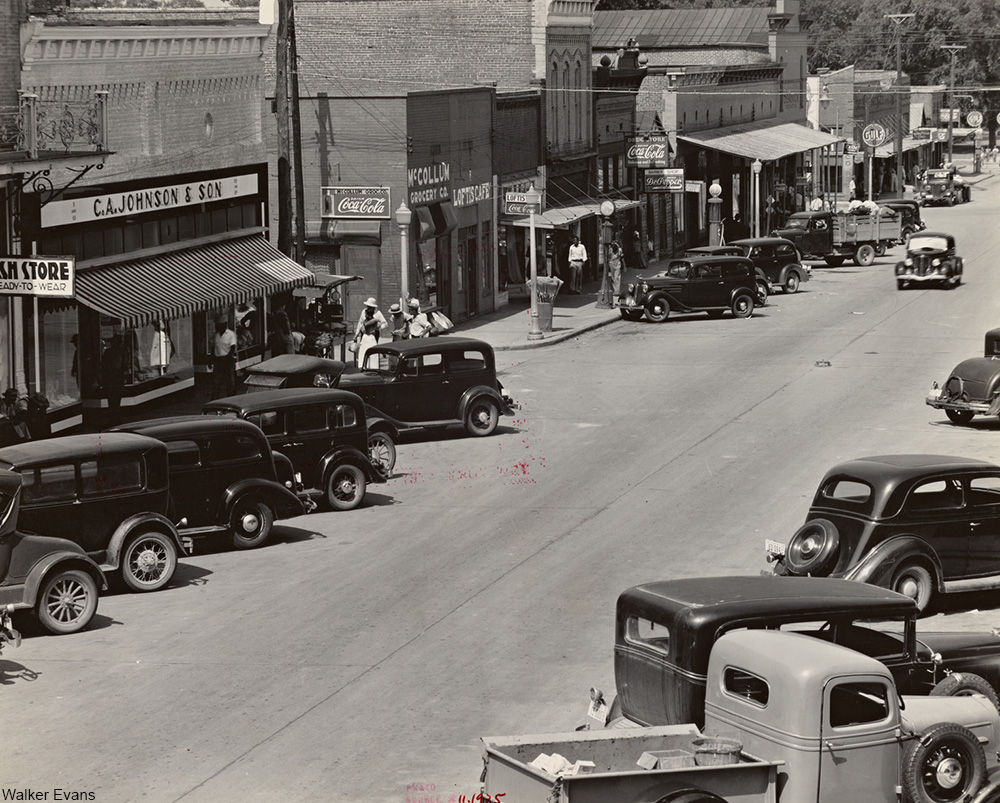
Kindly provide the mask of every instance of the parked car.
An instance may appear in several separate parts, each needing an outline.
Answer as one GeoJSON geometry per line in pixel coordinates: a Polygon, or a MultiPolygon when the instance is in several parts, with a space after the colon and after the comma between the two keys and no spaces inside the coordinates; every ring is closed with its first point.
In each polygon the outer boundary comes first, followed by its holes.
{"type": "MultiPolygon", "coordinates": [[[[741,257],[746,255],[743,249],[734,244],[714,246],[700,246],[686,249],[681,258],[698,258],[716,256],[732,256],[741,257]]],[[[774,289],[764,272],[759,266],[755,266],[755,272],[758,300],[761,306],[766,305],[767,299],[774,289]]]]}
{"type": "Polygon", "coordinates": [[[764,546],[777,574],[850,579],[885,587],[915,599],[919,610],[925,610],[935,594],[995,588],[1000,587],[1000,466],[981,460],[952,456],[903,454],[860,458],[839,464],[829,470],[818,487],[804,524],[786,544],[768,539],[764,546]]]}
{"type": "Polygon", "coordinates": [[[772,286],[782,288],[786,294],[796,293],[803,282],[809,281],[812,269],[803,264],[801,256],[794,243],[786,239],[777,237],[763,237],[735,240],[730,244],[741,249],[743,255],[750,259],[758,269],[762,271],[772,286]]]}
{"type": "Polygon", "coordinates": [[[901,693],[927,695],[983,693],[997,704],[1000,685],[1000,636],[993,632],[972,633],[918,632],[916,622],[919,612],[914,599],[888,590],[838,579],[789,577],[727,576],[656,581],[629,588],[617,600],[614,659],[617,696],[609,708],[607,724],[622,716],[643,726],[704,722],[705,687],[710,655],[717,640],[728,631],[751,629],[778,629],[796,632],[849,647],[876,659],[889,668],[901,693]]]}
{"type": "Polygon", "coordinates": [[[626,320],[637,321],[644,315],[649,322],[658,323],[666,321],[672,311],[681,312],[706,311],[710,316],[719,317],[728,309],[738,318],[749,318],[761,300],[757,294],[756,273],[753,263],[744,257],[716,256],[675,260],[670,261],[665,271],[629,284],[620,299],[620,314],[626,320]]]}
{"type": "Polygon", "coordinates": [[[971,201],[971,188],[958,173],[954,167],[927,170],[924,174],[920,189],[917,194],[919,202],[924,206],[944,204],[950,207],[957,203],[965,203],[971,201]]]}
{"type": "Polygon", "coordinates": [[[937,409],[942,409],[953,423],[963,425],[970,423],[975,415],[1000,415],[1000,328],[986,332],[984,356],[967,359],[959,363],[952,371],[942,388],[934,381],[925,403],[937,409]]]}
{"type": "Polygon", "coordinates": [[[919,285],[934,284],[951,289],[961,284],[964,265],[963,258],[956,255],[955,238],[949,234],[924,231],[910,236],[906,245],[906,257],[895,266],[897,288],[901,290],[911,285],[919,285]]]}
{"type": "Polygon", "coordinates": [[[237,550],[259,547],[267,541],[274,521],[304,514],[308,506],[297,496],[292,466],[288,458],[272,449],[264,433],[255,425],[245,420],[194,415],[145,420],[116,427],[113,431],[126,431],[148,436],[164,442],[167,446],[170,486],[170,519],[177,522],[180,534],[189,537],[226,532],[237,550]]]}
{"type": "MultiPolygon", "coordinates": [[[[251,392],[280,388],[335,387],[346,367],[345,362],[300,354],[286,354],[276,356],[248,368],[242,391],[251,392]]],[[[377,414],[373,415],[370,410],[368,417],[368,439],[370,458],[388,476],[393,470],[396,460],[396,448],[392,433],[394,428],[377,414]]]]}
{"type": "Polygon", "coordinates": [[[330,509],[351,510],[362,504],[368,483],[384,482],[385,476],[368,456],[368,429],[364,403],[358,395],[343,390],[312,388],[289,388],[234,396],[212,401],[204,406],[202,412],[209,415],[232,415],[249,421],[261,429],[272,447],[290,460],[305,495],[323,500],[330,509]]]}
{"type": "Polygon", "coordinates": [[[66,539],[30,534],[18,530],[22,476],[16,472],[0,469],[0,607],[10,606],[16,611],[30,612],[45,630],[53,634],[66,634],[76,632],[86,627],[97,611],[99,591],[107,587],[101,568],[86,554],[81,546],[66,539]]]}
{"type": "Polygon", "coordinates": [[[118,576],[129,590],[137,592],[155,591],[167,585],[175,573],[178,557],[188,551],[168,513],[169,484],[166,446],[160,441],[134,433],[105,433],[74,435],[21,443],[0,449],[0,468],[19,473],[22,478],[19,524],[23,531],[67,539],[80,545],[106,575],[118,576]]]}
{"type": "Polygon", "coordinates": [[[495,359],[492,346],[478,339],[449,336],[406,340],[378,344],[368,349],[362,370],[346,370],[337,381],[337,387],[358,394],[365,401],[368,415],[376,421],[370,428],[376,432],[386,430],[395,441],[401,432],[463,424],[467,432],[475,436],[487,436],[495,431],[501,415],[513,415],[513,410],[519,407],[505,392],[496,375],[495,359]]]}
{"type": "Polygon", "coordinates": [[[893,209],[901,215],[901,235],[903,242],[912,234],[926,230],[926,223],[922,220],[919,201],[914,200],[890,199],[884,201],[880,201],[879,205],[893,209]]]}

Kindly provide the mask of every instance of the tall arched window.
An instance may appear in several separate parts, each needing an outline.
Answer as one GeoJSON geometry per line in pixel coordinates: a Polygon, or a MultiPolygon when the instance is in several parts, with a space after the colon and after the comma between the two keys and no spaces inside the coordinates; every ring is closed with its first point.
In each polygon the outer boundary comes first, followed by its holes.
{"type": "Polygon", "coordinates": [[[558,62],[552,62],[551,79],[552,82],[549,93],[549,101],[548,105],[551,122],[552,140],[555,146],[559,141],[559,118],[558,113],[559,105],[560,85],[559,66],[558,62]]]}
{"type": "Polygon", "coordinates": [[[571,67],[568,60],[564,62],[563,71],[561,114],[565,135],[568,140],[572,141],[573,133],[571,129],[571,122],[570,107],[572,91],[571,93],[571,67]]]}

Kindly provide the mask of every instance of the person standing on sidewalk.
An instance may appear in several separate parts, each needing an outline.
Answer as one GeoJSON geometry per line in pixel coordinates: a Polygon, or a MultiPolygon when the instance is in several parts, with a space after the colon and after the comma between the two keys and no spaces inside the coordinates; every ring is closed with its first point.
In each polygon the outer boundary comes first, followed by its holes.
{"type": "Polygon", "coordinates": [[[212,398],[216,399],[235,395],[237,352],[237,339],[235,333],[229,328],[228,316],[221,315],[216,318],[212,357],[213,371],[213,383],[212,398]]]}
{"type": "Polygon", "coordinates": [[[582,291],[582,277],[584,264],[588,258],[586,247],[580,243],[579,237],[575,236],[572,243],[569,248],[570,284],[569,292],[572,294],[580,294],[582,291]]]}
{"type": "Polygon", "coordinates": [[[620,246],[615,240],[609,245],[608,252],[608,273],[611,286],[611,302],[612,306],[618,306],[621,292],[621,280],[623,268],[623,254],[620,246]]]}

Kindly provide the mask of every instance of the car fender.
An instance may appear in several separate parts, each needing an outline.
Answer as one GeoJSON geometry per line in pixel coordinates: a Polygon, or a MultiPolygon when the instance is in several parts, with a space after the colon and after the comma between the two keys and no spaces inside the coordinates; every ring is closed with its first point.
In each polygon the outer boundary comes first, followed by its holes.
{"type": "Polygon", "coordinates": [[[730,294],[730,306],[738,298],[742,296],[746,296],[750,297],[755,305],[757,304],[756,291],[745,287],[735,287],[730,294]]]}
{"type": "Polygon", "coordinates": [[[36,563],[29,572],[23,587],[22,603],[13,603],[16,609],[35,607],[40,587],[48,576],[55,570],[77,569],[85,571],[94,579],[99,590],[106,590],[108,586],[105,576],[96,562],[85,555],[68,551],[59,551],[47,555],[36,563]]]}
{"type": "Polygon", "coordinates": [[[344,463],[355,465],[363,471],[368,482],[382,482],[386,479],[375,467],[371,462],[369,455],[351,446],[340,446],[327,453],[320,462],[320,475],[323,479],[323,486],[325,487],[328,474],[334,466],[344,463]]]}
{"type": "Polygon", "coordinates": [[[467,409],[470,404],[477,398],[486,396],[493,400],[498,406],[502,415],[512,415],[512,412],[500,393],[495,389],[485,385],[479,385],[468,389],[464,392],[459,402],[458,415],[458,420],[464,422],[467,409]]]}
{"type": "Polygon", "coordinates": [[[674,295],[666,289],[651,288],[642,299],[641,304],[643,308],[647,309],[658,299],[665,299],[672,309],[678,310],[689,311],[688,307],[680,302],[674,295]]]}
{"type": "Polygon", "coordinates": [[[954,261],[955,267],[955,273],[959,275],[963,273],[964,267],[964,259],[961,257],[955,257],[954,261]]]}
{"type": "Polygon", "coordinates": [[[943,591],[942,571],[940,561],[936,553],[927,542],[915,535],[900,535],[883,542],[869,552],[842,577],[848,579],[888,588],[893,574],[899,565],[908,560],[915,558],[921,558],[933,567],[937,591],[943,591]]]}
{"type": "Polygon", "coordinates": [[[190,554],[189,540],[183,540],[179,534],[176,525],[163,515],[151,512],[146,512],[133,515],[121,522],[109,541],[104,564],[101,568],[105,570],[118,570],[120,563],[120,554],[126,539],[139,529],[146,528],[169,536],[174,542],[178,549],[179,556],[190,554]]]}
{"type": "Polygon", "coordinates": [[[399,433],[399,429],[393,421],[383,414],[373,408],[366,407],[366,418],[369,433],[380,431],[384,431],[391,437],[394,442],[398,439],[399,433]]]}
{"type": "Polygon", "coordinates": [[[218,520],[219,524],[228,524],[234,508],[239,500],[248,495],[253,495],[272,505],[276,513],[276,518],[289,518],[297,515],[301,515],[305,512],[305,508],[301,500],[295,493],[278,482],[259,478],[248,478],[235,483],[226,490],[222,506],[221,514],[218,520]]]}

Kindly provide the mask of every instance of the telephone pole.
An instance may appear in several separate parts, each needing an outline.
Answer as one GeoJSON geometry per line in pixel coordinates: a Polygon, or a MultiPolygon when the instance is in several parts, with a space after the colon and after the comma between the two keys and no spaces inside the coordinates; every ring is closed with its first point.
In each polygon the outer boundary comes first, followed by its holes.
{"type": "Polygon", "coordinates": [[[276,38],[276,66],[275,108],[277,132],[278,228],[278,249],[285,254],[292,257],[291,223],[293,218],[290,167],[289,106],[287,68],[288,64],[289,22],[289,11],[291,0],[278,0],[278,24],[276,38]]]}
{"type": "Polygon", "coordinates": [[[303,172],[301,146],[301,128],[299,102],[299,87],[297,65],[297,53],[294,16],[294,0],[286,0],[288,5],[288,54],[291,90],[290,105],[292,128],[291,144],[293,156],[293,164],[295,203],[294,260],[302,264],[304,259],[305,226],[303,172]]]}
{"type": "Polygon", "coordinates": [[[950,90],[949,109],[948,132],[948,161],[953,163],[953,135],[955,75],[955,56],[957,51],[967,48],[963,45],[942,45],[941,48],[950,52],[951,59],[950,72],[950,90]]]}
{"type": "Polygon", "coordinates": [[[887,14],[883,16],[890,19],[896,24],[896,70],[897,74],[895,92],[896,131],[895,144],[897,163],[897,184],[900,197],[902,197],[902,189],[905,183],[905,178],[902,141],[903,137],[902,92],[901,26],[904,21],[915,17],[915,13],[902,13],[898,14],[887,14]]]}

